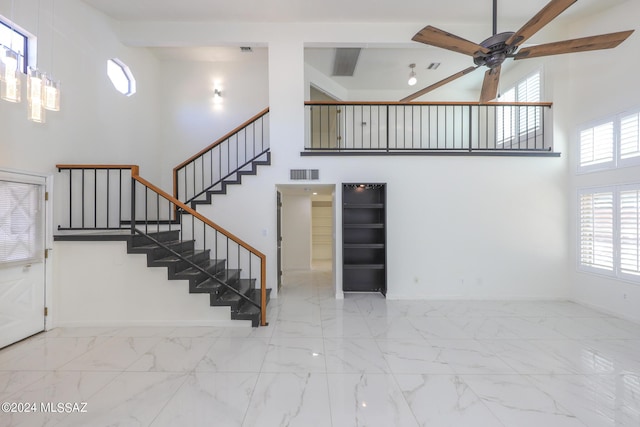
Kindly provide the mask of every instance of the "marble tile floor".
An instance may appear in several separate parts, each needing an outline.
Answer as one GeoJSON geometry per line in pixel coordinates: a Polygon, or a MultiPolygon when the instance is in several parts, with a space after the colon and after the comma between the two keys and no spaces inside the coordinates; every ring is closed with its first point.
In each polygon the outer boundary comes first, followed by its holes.
{"type": "Polygon", "coordinates": [[[0,426],[79,426],[149,426],[153,427],[244,426],[424,426],[487,427],[640,426],[640,325],[601,313],[571,302],[473,301],[393,301],[369,294],[347,295],[344,300],[334,300],[328,271],[287,273],[281,296],[271,301],[268,328],[212,328],[208,327],[90,328],[54,329],[0,351],[0,402],[37,404],[36,413],[0,413],[0,426]],[[40,403],[87,403],[85,407],[44,411],[40,403]]]}

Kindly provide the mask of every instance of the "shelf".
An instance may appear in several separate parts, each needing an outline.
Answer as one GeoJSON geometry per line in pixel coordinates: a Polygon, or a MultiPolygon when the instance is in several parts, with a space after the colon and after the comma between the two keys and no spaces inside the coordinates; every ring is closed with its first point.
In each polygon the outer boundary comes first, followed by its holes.
{"type": "Polygon", "coordinates": [[[380,270],[385,269],[385,264],[344,264],[344,269],[359,269],[374,270],[372,269],[380,270]]]}
{"type": "Polygon", "coordinates": [[[345,249],[383,249],[385,248],[385,244],[383,243],[345,243],[344,246],[345,249]]]}
{"type": "Polygon", "coordinates": [[[384,208],[384,204],[380,203],[356,203],[358,204],[350,203],[344,203],[344,208],[347,209],[382,209],[384,208]]]}
{"type": "Polygon", "coordinates": [[[384,224],[378,223],[367,223],[365,224],[344,224],[344,228],[350,228],[371,229],[376,229],[374,228],[380,229],[384,228],[384,224]]]}

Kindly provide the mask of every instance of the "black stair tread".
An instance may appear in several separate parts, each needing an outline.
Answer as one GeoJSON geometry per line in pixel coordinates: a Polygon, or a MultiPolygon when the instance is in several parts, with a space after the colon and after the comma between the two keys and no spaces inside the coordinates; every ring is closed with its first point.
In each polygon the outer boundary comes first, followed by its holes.
{"type": "Polygon", "coordinates": [[[187,244],[195,240],[171,240],[173,241],[161,242],[164,246],[152,242],[150,242],[147,244],[134,246],[133,249],[140,250],[149,251],[151,250],[164,248],[165,245],[170,248],[183,244],[187,244]]]}
{"type": "MultiPolygon", "coordinates": [[[[261,290],[252,286],[252,289],[246,294],[250,299],[259,304],[261,304],[261,290]]],[[[270,296],[271,290],[269,287],[267,290],[266,288],[266,293],[267,305],[270,300],[270,296]]]]}
{"type": "MultiPolygon", "coordinates": [[[[193,251],[187,251],[180,254],[188,260],[198,256],[199,255],[204,254],[209,252],[209,250],[197,250],[193,251]]],[[[178,262],[183,259],[173,254],[172,255],[154,260],[154,262],[163,263],[169,263],[178,262]]]]}
{"type": "MultiPolygon", "coordinates": [[[[236,311],[232,311],[231,315],[232,319],[241,320],[252,320],[252,327],[258,327],[260,323],[261,312],[260,308],[252,304],[245,303],[236,311]]],[[[251,289],[248,295],[260,295],[260,289],[251,289]]],[[[271,289],[266,289],[267,293],[267,304],[270,298],[271,289]]]]}
{"type": "MultiPolygon", "coordinates": [[[[216,298],[216,302],[224,305],[232,303],[240,303],[243,298],[236,293],[223,286],[223,288],[227,290],[216,298]]],[[[251,284],[247,281],[237,281],[240,283],[234,287],[237,291],[243,295],[245,295],[250,289],[251,284]]]]}
{"type": "Polygon", "coordinates": [[[216,292],[220,290],[225,287],[221,283],[213,279],[210,278],[200,283],[195,286],[195,290],[198,292],[216,292]]]}
{"type": "MultiPolygon", "coordinates": [[[[198,266],[203,269],[208,271],[214,268],[224,268],[224,264],[225,260],[214,260],[210,259],[198,264],[198,266]]],[[[194,267],[190,267],[180,271],[176,273],[176,276],[196,276],[202,274],[200,270],[194,267]]]]}
{"type": "Polygon", "coordinates": [[[241,270],[237,269],[226,269],[222,271],[221,271],[215,275],[217,279],[226,283],[227,283],[232,279],[236,279],[239,275],[241,270]]]}

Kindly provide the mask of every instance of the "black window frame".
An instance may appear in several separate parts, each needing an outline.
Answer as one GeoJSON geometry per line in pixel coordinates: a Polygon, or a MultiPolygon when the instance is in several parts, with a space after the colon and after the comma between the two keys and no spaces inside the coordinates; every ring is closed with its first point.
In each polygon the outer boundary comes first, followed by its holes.
{"type": "MultiPolygon", "coordinates": [[[[23,55],[19,55],[20,71],[25,74],[26,74],[29,66],[28,62],[29,54],[29,36],[18,30],[12,25],[8,23],[4,20],[0,18],[0,24],[7,28],[12,32],[19,35],[23,41],[23,55]]],[[[4,46],[8,48],[11,48],[11,46],[4,46]]]]}

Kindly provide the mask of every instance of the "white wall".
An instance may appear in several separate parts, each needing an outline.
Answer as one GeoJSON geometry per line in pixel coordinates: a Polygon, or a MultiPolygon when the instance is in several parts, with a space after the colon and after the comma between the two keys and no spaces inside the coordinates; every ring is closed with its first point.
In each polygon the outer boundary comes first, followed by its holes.
{"type": "Polygon", "coordinates": [[[637,54],[640,48],[637,18],[640,14],[640,3],[628,1],[617,7],[610,9],[592,19],[586,19],[571,28],[571,32],[578,35],[590,35],[632,29],[637,31],[628,39],[615,49],[594,54],[585,53],[571,56],[566,75],[572,78],[563,80],[568,92],[563,119],[564,130],[570,139],[570,160],[568,177],[570,185],[569,199],[570,207],[568,229],[571,244],[570,271],[571,296],[577,301],[628,318],[640,321],[640,284],[627,282],[577,271],[577,192],[578,188],[640,182],[640,167],[629,167],[614,171],[599,172],[580,175],[576,174],[578,158],[577,145],[579,127],[592,121],[608,117],[640,106],[640,86],[635,81],[635,71],[640,65],[640,60],[637,54]]]}
{"type": "Polygon", "coordinates": [[[146,255],[126,253],[126,242],[55,242],[54,249],[55,258],[52,314],[54,327],[87,326],[141,326],[158,325],[181,326],[241,326],[248,326],[247,321],[230,321],[230,307],[210,307],[208,294],[188,294],[188,281],[168,281],[166,267],[148,268],[146,264],[146,255]]]}
{"type": "Polygon", "coordinates": [[[283,194],[282,199],[282,256],[283,270],[309,270],[311,266],[311,200],[309,196],[299,196],[283,194]]]}
{"type": "Polygon", "coordinates": [[[160,79],[163,101],[161,105],[160,124],[161,128],[160,139],[163,177],[161,185],[164,189],[171,191],[172,181],[169,172],[178,164],[187,159],[269,106],[268,85],[268,53],[266,48],[256,48],[253,53],[242,54],[241,60],[229,61],[213,60],[209,62],[189,60],[163,60],[159,62],[160,79]],[[214,82],[222,91],[222,103],[213,104],[213,92],[214,82]]]}

